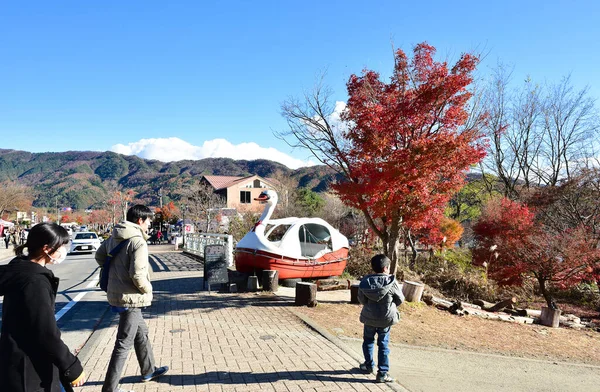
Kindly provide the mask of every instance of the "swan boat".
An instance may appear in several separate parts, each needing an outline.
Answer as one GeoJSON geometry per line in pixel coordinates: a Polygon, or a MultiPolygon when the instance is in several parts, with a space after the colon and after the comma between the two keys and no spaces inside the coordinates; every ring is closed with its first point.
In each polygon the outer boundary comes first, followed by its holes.
{"type": "Polygon", "coordinates": [[[347,238],[321,218],[300,218],[292,217],[280,219],[270,219],[278,200],[277,193],[271,189],[262,192],[256,200],[266,205],[260,218],[251,231],[246,234],[237,244],[235,256],[236,267],[238,271],[250,274],[254,274],[264,270],[277,270],[280,279],[329,277],[341,275],[346,266],[349,246],[347,238]]]}

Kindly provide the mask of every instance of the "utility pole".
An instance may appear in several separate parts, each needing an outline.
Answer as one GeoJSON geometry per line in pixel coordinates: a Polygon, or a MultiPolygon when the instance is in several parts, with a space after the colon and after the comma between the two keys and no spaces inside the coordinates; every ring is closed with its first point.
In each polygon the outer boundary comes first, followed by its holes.
{"type": "Polygon", "coordinates": [[[55,198],[56,207],[57,221],[56,223],[60,225],[60,217],[58,203],[58,197],[55,198]]]}
{"type": "Polygon", "coordinates": [[[162,187],[159,189],[158,197],[159,195],[160,202],[161,218],[159,222],[159,231],[162,231],[162,222],[164,218],[163,210],[162,187]]]}
{"type": "Polygon", "coordinates": [[[188,207],[184,204],[183,203],[182,208],[182,231],[183,235],[182,244],[185,249],[185,237],[186,231],[185,216],[185,212],[187,208],[188,207]]]}

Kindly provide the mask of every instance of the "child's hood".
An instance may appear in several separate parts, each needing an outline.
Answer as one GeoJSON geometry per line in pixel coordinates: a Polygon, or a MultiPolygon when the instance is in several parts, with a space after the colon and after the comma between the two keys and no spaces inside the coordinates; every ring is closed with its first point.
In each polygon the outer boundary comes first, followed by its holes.
{"type": "Polygon", "coordinates": [[[377,302],[379,301],[387,295],[389,291],[393,289],[395,283],[395,279],[393,275],[383,274],[372,274],[374,275],[369,275],[363,278],[359,286],[360,289],[368,299],[377,302]]]}

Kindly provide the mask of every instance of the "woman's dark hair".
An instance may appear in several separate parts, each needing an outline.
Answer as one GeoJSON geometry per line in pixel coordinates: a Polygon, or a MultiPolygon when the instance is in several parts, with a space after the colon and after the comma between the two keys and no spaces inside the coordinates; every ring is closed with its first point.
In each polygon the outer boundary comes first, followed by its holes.
{"type": "Polygon", "coordinates": [[[126,220],[133,223],[137,224],[139,219],[142,219],[144,222],[148,218],[152,218],[154,214],[152,212],[147,206],[138,204],[131,207],[127,212],[126,220]]]}
{"type": "Polygon", "coordinates": [[[35,258],[41,254],[44,246],[46,245],[51,249],[50,254],[55,252],[62,246],[69,243],[69,235],[65,228],[62,227],[55,223],[44,222],[36,225],[31,228],[27,237],[27,242],[17,247],[16,247],[14,251],[17,256],[22,256],[25,248],[28,248],[28,256],[31,258],[35,258]]]}

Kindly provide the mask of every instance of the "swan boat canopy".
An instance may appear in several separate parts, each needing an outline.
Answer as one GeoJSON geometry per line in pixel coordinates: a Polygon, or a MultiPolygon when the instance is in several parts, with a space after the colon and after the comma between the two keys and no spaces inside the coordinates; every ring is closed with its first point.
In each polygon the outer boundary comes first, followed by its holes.
{"type": "Polygon", "coordinates": [[[347,238],[321,218],[297,218],[293,217],[278,219],[270,219],[278,200],[276,191],[266,190],[261,193],[259,197],[255,199],[266,205],[259,221],[255,224],[254,228],[239,241],[236,247],[236,269],[241,272],[252,274],[265,270],[278,270],[279,279],[325,277],[340,275],[346,267],[349,246],[347,238]]]}

